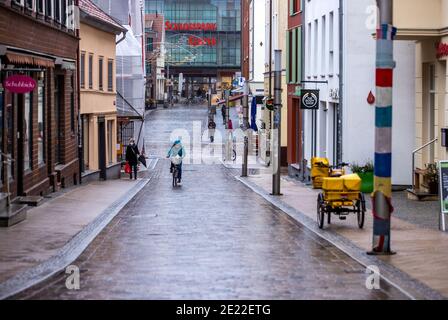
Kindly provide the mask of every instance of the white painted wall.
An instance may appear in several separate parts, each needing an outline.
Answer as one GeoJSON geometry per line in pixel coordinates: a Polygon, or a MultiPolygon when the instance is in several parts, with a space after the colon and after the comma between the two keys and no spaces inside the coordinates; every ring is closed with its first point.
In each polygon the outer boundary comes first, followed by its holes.
{"type": "Polygon", "coordinates": [[[264,82],[264,72],[265,54],[264,50],[266,45],[265,38],[265,21],[266,17],[265,6],[265,0],[251,0],[251,9],[250,24],[251,28],[250,37],[250,66],[251,76],[250,80],[254,82],[264,82]]]}
{"type": "MultiPolygon", "coordinates": [[[[317,155],[324,157],[333,158],[332,149],[333,134],[331,134],[332,130],[332,110],[329,103],[337,103],[340,101],[329,98],[330,89],[335,89],[339,88],[339,32],[338,28],[339,24],[339,16],[338,12],[339,4],[339,0],[311,0],[305,2],[306,7],[304,23],[305,31],[305,80],[310,81],[328,81],[328,84],[305,84],[303,88],[320,90],[321,108],[317,113],[315,122],[316,121],[318,125],[317,136],[317,155]],[[320,124],[326,125],[322,129],[320,124]]],[[[305,155],[306,159],[311,160],[312,154],[312,111],[304,111],[305,123],[304,137],[305,145],[305,155]]]]}
{"type": "MultiPolygon", "coordinates": [[[[375,31],[374,23],[375,19],[373,11],[375,0],[364,0],[350,1],[344,0],[344,29],[343,58],[344,64],[343,77],[344,81],[343,94],[343,161],[351,163],[363,163],[374,158],[375,106],[367,104],[367,96],[371,90],[375,95],[375,41],[372,36],[375,31]]],[[[311,0],[306,2],[305,33],[306,37],[305,58],[305,72],[306,80],[329,80],[328,85],[324,84],[317,86],[321,90],[321,109],[317,113],[317,155],[332,158],[333,133],[332,104],[339,102],[330,98],[330,89],[339,89],[339,0],[311,0]],[[332,11],[334,21],[333,30],[334,50],[332,63],[330,57],[330,15],[332,11]]],[[[411,184],[412,177],[411,162],[411,153],[414,148],[415,134],[415,100],[414,96],[415,86],[415,44],[411,42],[395,41],[395,57],[397,64],[394,79],[393,165],[393,183],[397,185],[411,184]]],[[[311,112],[306,110],[305,121],[305,151],[307,159],[311,159],[311,112]]],[[[315,88],[315,85],[308,84],[307,88],[315,88]]]]}

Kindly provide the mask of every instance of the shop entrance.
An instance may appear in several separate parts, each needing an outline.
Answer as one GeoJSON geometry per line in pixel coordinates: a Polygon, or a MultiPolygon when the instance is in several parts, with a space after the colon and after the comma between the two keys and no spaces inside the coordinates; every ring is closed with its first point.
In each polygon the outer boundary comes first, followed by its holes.
{"type": "Polygon", "coordinates": [[[100,179],[106,180],[106,147],[105,126],[105,121],[104,117],[98,117],[98,154],[99,164],[98,162],[100,173],[100,179]]]}

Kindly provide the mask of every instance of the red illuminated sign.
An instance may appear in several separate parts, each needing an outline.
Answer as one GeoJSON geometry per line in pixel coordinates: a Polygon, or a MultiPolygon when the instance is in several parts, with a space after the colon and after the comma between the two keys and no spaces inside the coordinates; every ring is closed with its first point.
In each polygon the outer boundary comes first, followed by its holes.
{"type": "Polygon", "coordinates": [[[448,56],[448,43],[438,43],[436,49],[437,58],[440,59],[448,56]]]}
{"type": "Polygon", "coordinates": [[[202,38],[191,36],[190,36],[188,40],[188,44],[191,46],[215,46],[217,45],[217,41],[216,38],[202,38]]]}
{"type": "Polygon", "coordinates": [[[199,23],[201,22],[195,23],[171,23],[170,21],[166,21],[165,24],[165,29],[168,31],[216,31],[217,29],[217,24],[215,23],[199,23]]]}

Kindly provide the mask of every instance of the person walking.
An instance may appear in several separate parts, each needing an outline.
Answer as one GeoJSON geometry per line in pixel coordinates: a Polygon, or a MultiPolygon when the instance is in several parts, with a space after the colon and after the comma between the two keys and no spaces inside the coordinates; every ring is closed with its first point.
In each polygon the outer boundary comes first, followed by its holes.
{"type": "Polygon", "coordinates": [[[129,144],[126,149],[126,153],[125,157],[127,161],[131,168],[130,177],[131,181],[133,178],[133,172],[134,174],[134,179],[137,180],[138,164],[138,158],[140,154],[138,147],[135,143],[135,141],[132,137],[129,142],[129,144]]]}
{"type": "Polygon", "coordinates": [[[223,105],[221,111],[222,116],[223,120],[223,125],[226,125],[226,107],[227,106],[223,105]]]}
{"type": "Polygon", "coordinates": [[[214,137],[216,128],[216,124],[213,119],[212,117],[210,120],[209,118],[208,130],[210,142],[213,143],[214,141],[214,137]]]}

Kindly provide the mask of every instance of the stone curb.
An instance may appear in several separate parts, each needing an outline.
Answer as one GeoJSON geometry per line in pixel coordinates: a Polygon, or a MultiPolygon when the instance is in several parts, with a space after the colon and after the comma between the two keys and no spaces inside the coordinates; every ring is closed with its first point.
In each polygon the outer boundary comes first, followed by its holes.
{"type": "Polygon", "coordinates": [[[422,283],[418,280],[411,277],[409,275],[393,266],[384,262],[375,256],[370,256],[362,249],[352,243],[351,241],[344,237],[328,230],[322,230],[318,228],[315,221],[293,207],[287,204],[278,198],[269,194],[262,188],[244,178],[237,176],[234,178],[239,181],[254,192],[282,211],[297,223],[304,226],[309,230],[336,247],[357,262],[366,268],[369,266],[378,266],[381,271],[381,278],[392,286],[396,288],[410,299],[415,300],[445,300],[446,298],[442,294],[422,283]]]}
{"type": "Polygon", "coordinates": [[[88,246],[96,237],[112,220],[139,192],[149,183],[150,179],[144,179],[139,181],[128,193],[115,201],[89,224],[64,245],[55,255],[40,264],[29,269],[1,283],[0,284],[0,300],[6,299],[19,293],[49,278],[64,269],[77,259],[88,246]]]}

